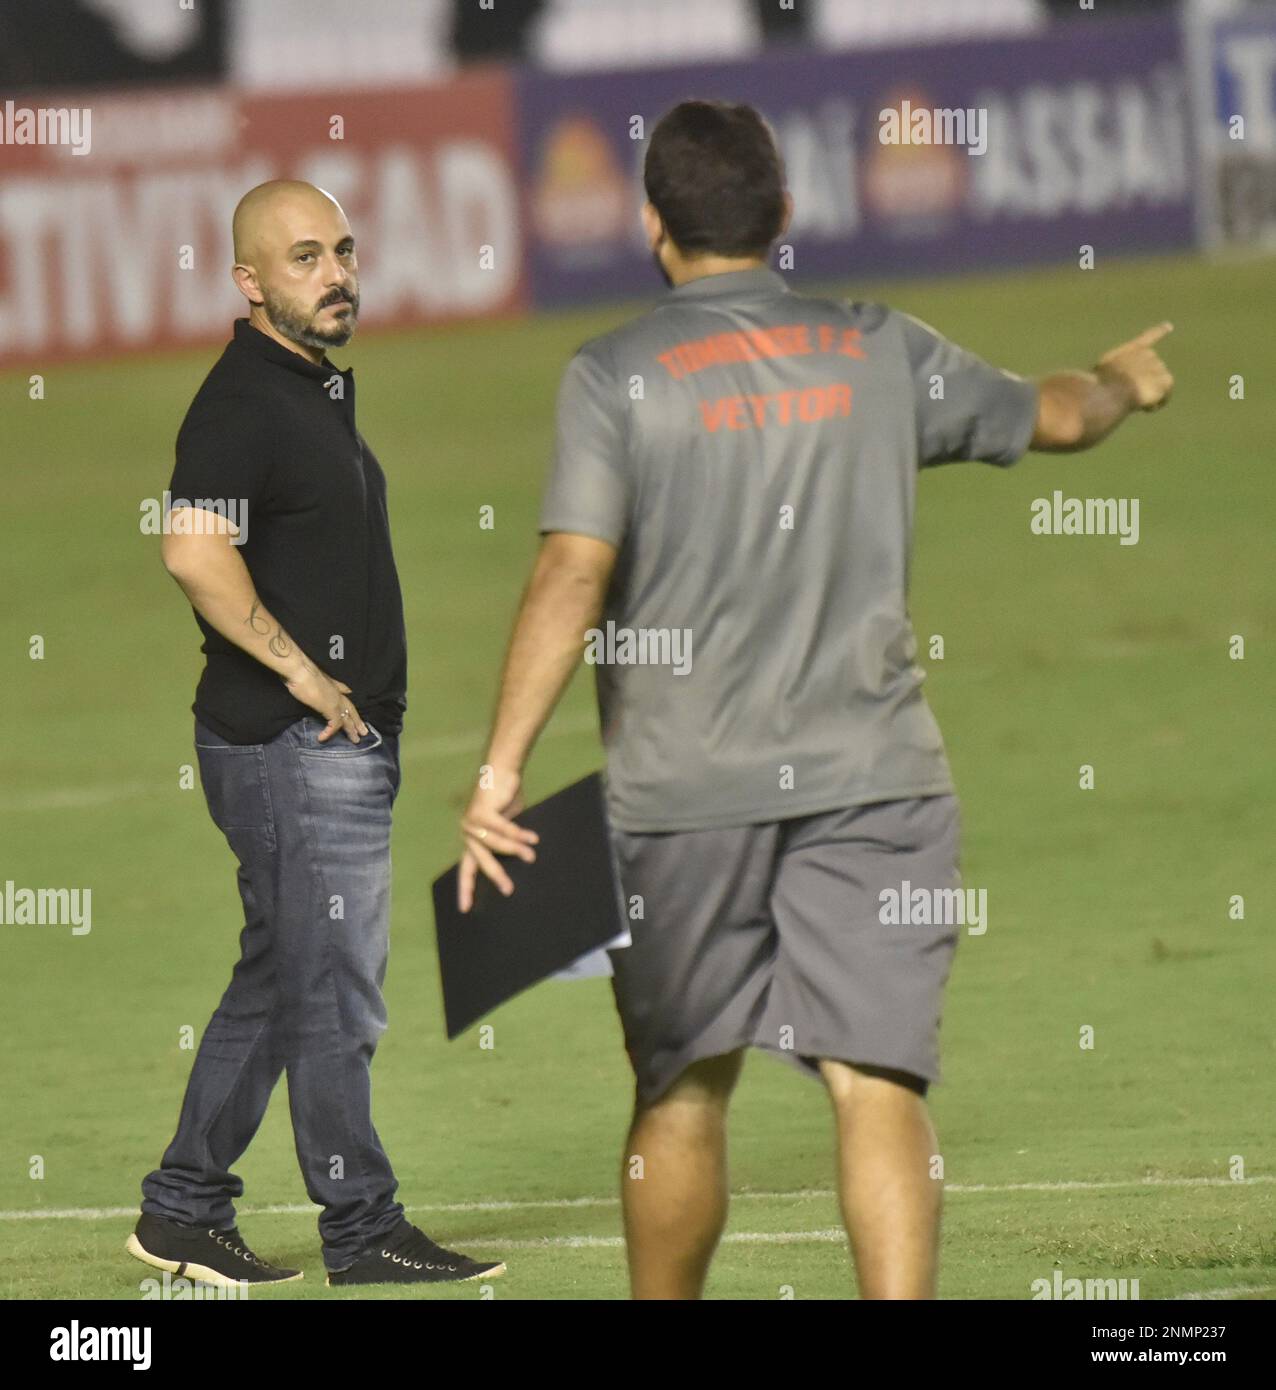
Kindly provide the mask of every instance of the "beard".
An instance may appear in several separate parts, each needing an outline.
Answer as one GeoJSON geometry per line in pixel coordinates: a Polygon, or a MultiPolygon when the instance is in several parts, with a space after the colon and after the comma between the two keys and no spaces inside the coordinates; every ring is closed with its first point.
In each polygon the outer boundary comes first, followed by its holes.
{"type": "Polygon", "coordinates": [[[359,310],[360,299],[357,287],[353,285],[348,289],[330,291],[308,316],[297,302],[277,295],[263,288],[263,306],[267,317],[276,330],[291,341],[318,350],[344,346],[354,334],[359,310]],[[327,306],[341,302],[349,304],[350,311],[343,321],[335,321],[331,327],[319,328],[315,322],[319,315],[327,306]]]}

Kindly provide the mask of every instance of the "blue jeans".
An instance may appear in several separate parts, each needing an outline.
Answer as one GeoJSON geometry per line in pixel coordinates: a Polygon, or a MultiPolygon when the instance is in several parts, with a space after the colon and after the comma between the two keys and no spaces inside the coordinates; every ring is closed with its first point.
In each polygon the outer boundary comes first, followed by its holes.
{"type": "Polygon", "coordinates": [[[243,1194],[242,1180],[230,1171],[256,1133],[280,1073],[285,1071],[296,1150],[307,1193],[322,1209],[318,1223],[328,1269],[345,1267],[404,1216],[394,1195],[398,1185],[371,1119],[370,1064],[387,1019],[381,991],[388,957],[391,811],[400,783],[398,739],[371,731],[355,746],[342,732],[320,745],[323,721],[309,716],[261,745],[232,745],[196,721],[196,747],[209,811],[239,861],[238,880],[245,921],[233,976],[201,1040],[184,1098],[177,1132],[157,1169],[143,1179],[143,1212],[221,1230],[235,1224],[234,1201],[243,1194]]]}

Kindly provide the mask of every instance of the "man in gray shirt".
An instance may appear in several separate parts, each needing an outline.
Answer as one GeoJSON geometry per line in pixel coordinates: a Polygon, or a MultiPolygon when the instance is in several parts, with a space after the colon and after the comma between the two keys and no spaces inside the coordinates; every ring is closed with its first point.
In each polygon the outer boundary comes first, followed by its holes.
{"type": "Polygon", "coordinates": [[[906,603],[917,469],[959,459],[1011,465],[1027,451],[1087,449],[1133,412],[1163,405],[1173,381],[1152,345],[1171,328],[1165,323],[1104,355],[1093,372],[1063,372],[1033,382],[992,367],[913,318],[883,306],[797,296],[765,262],[791,211],[778,152],[765,122],[746,106],[684,101],[653,130],[646,158],[644,230],[671,292],[647,315],[580,348],[559,390],[557,451],[539,522],[544,541],[512,637],[483,776],[463,819],[462,908],[468,911],[478,871],[512,892],[497,854],[534,858],[536,836],[515,823],[525,760],[584,651],[596,668],[610,818],[634,944],[612,953],[615,995],[638,1088],[621,1181],[633,1296],[698,1297],[726,1217],[725,1114],[746,1046],[765,1048],[827,1084],[837,1117],[841,1201],[863,1297],[934,1297],[942,1182],[929,1167],[938,1147],[923,1098],[937,1077],[940,1009],[959,929],[950,909],[958,882],[958,809],[939,730],[924,700],[906,603]],[[941,910],[889,919],[884,902],[920,891],[941,910]]]}

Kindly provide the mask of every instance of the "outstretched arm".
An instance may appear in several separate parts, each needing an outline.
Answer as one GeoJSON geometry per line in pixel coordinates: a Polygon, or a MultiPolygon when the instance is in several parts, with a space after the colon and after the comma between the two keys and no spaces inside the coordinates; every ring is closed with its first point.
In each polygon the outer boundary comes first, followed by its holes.
{"type": "Polygon", "coordinates": [[[1038,414],[1030,448],[1037,451],[1068,452],[1088,449],[1109,435],[1131,412],[1156,410],[1167,401],[1174,385],[1172,376],[1154,346],[1173,329],[1168,322],[1146,330],[1136,338],[1106,353],[1092,372],[1062,372],[1043,378],[1039,383],[1038,414]]]}
{"type": "Polygon", "coordinates": [[[508,896],[514,886],[495,855],[512,854],[530,862],[535,858],[536,835],[510,819],[522,808],[521,783],[523,769],[537,738],[582,659],[585,632],[599,619],[617,555],[616,546],[590,536],[554,531],[544,539],[510,639],[493,726],[484,762],[484,774],[461,821],[466,848],[460,865],[457,900],[461,911],[469,911],[479,870],[508,896]]]}

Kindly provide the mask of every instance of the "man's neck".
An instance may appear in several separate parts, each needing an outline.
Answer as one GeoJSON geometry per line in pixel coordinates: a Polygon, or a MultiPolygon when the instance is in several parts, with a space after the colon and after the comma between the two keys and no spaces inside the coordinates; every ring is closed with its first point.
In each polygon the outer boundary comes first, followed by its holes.
{"type": "Polygon", "coordinates": [[[735,258],[711,255],[688,259],[679,258],[673,263],[665,267],[676,288],[693,281],[708,276],[766,268],[766,260],[758,257],[735,258]]]}
{"type": "Polygon", "coordinates": [[[296,353],[315,365],[321,365],[324,355],[324,350],[297,343],[279,333],[266,315],[263,306],[254,305],[250,308],[249,319],[250,325],[286,348],[296,353]]]}

